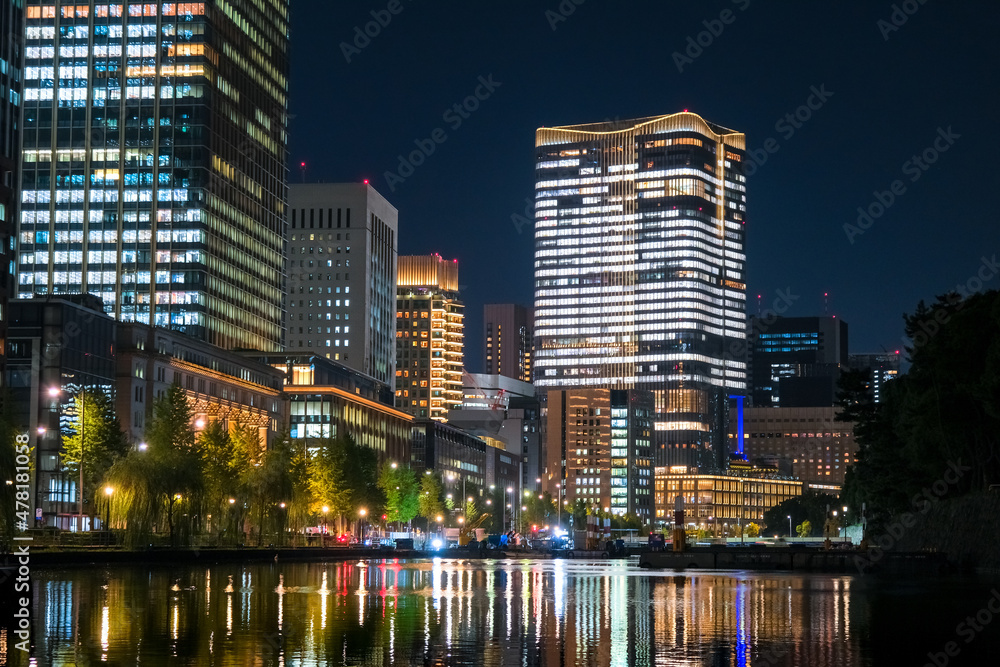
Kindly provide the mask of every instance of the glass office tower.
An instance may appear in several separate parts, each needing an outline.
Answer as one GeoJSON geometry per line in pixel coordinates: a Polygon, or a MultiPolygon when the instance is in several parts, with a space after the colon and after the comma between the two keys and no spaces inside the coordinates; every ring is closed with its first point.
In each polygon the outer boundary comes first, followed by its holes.
{"type": "Polygon", "coordinates": [[[187,3],[80,3],[76,5],[30,0],[27,4],[21,216],[18,267],[18,296],[89,293],[102,297],[107,312],[120,319],[166,326],[223,347],[276,350],[282,345],[283,262],[286,191],[288,0],[222,0],[187,3]]]}
{"type": "Polygon", "coordinates": [[[8,318],[7,303],[13,292],[12,284],[14,239],[17,205],[17,179],[19,160],[20,116],[22,92],[23,54],[22,41],[19,37],[23,32],[24,0],[0,0],[0,379],[5,363],[5,343],[8,318]]]}
{"type": "Polygon", "coordinates": [[[724,468],[728,458],[726,447],[727,395],[745,393],[746,381],[744,135],[687,112],[635,120],[538,129],[536,136],[535,291],[535,382],[539,389],[578,387],[651,390],[655,396],[654,459],[656,465],[696,465],[708,468],[724,468]]]}

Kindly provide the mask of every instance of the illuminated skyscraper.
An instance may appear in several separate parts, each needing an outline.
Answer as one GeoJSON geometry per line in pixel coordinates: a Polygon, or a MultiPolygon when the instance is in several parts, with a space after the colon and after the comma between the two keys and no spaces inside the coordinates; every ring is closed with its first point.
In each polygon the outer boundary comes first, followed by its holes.
{"type": "Polygon", "coordinates": [[[214,2],[118,4],[95,1],[68,4],[27,0],[21,217],[18,268],[18,296],[91,293],[103,298],[106,311],[122,321],[144,322],[171,328],[222,347],[276,350],[282,345],[287,140],[288,0],[218,0],[214,2]]]}
{"type": "Polygon", "coordinates": [[[539,129],[536,134],[535,293],[535,384],[540,390],[579,387],[652,390],[655,398],[653,443],[656,466],[679,464],[717,468],[726,466],[727,394],[742,394],[746,388],[745,337],[745,219],[744,135],[687,112],[635,120],[539,129]]]}
{"type": "Polygon", "coordinates": [[[398,257],[396,331],[396,407],[416,416],[446,421],[449,410],[460,407],[463,397],[464,308],[458,294],[458,260],[444,260],[439,254],[423,256],[402,256],[398,257]]]}
{"type": "Polygon", "coordinates": [[[20,128],[19,123],[22,89],[23,57],[22,40],[18,37],[23,34],[24,4],[22,0],[0,0],[0,374],[1,378],[5,359],[5,341],[8,318],[7,303],[13,292],[11,269],[12,265],[17,204],[17,192],[20,128]]]}
{"type": "Polygon", "coordinates": [[[289,281],[287,347],[290,352],[309,352],[334,360],[392,386],[395,366],[396,280],[398,211],[367,183],[293,184],[289,191],[290,208],[287,271],[289,281]]]}

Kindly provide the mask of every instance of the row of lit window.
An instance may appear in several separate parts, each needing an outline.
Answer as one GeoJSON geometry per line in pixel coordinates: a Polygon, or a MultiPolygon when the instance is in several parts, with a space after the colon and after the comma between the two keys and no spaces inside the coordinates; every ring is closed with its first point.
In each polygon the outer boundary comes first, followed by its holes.
{"type": "MultiPolygon", "coordinates": [[[[152,4],[148,3],[123,5],[119,4],[103,4],[93,6],[94,17],[100,18],[129,16],[133,17],[178,16],[192,16],[205,14],[205,3],[172,3],[152,4]]],[[[64,5],[58,8],[52,5],[40,6],[30,6],[26,8],[26,18],[30,20],[37,19],[54,19],[58,11],[62,19],[85,18],[90,18],[91,5],[81,5],[64,5]]]]}

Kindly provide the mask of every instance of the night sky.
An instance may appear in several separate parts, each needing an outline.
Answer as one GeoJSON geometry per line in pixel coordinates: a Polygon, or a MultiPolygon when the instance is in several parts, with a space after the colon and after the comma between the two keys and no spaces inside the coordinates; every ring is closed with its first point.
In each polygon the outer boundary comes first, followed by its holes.
{"type": "Polygon", "coordinates": [[[481,305],[491,302],[533,302],[533,233],[530,225],[515,226],[511,216],[522,216],[533,193],[534,131],[539,127],[661,115],[688,109],[713,122],[745,133],[759,164],[748,180],[748,312],[791,294],[789,315],[835,314],[849,322],[852,353],[900,349],[903,313],[947,290],[1000,288],[1000,225],[988,202],[1000,187],[997,43],[1000,3],[908,0],[894,5],[891,1],[785,3],[744,0],[697,2],[612,2],[608,0],[510,0],[500,3],[398,0],[401,10],[360,50],[354,44],[356,32],[391,4],[387,1],[295,0],[292,4],[290,179],[301,183],[300,162],[307,162],[307,181],[340,182],[367,179],[399,210],[399,254],[437,253],[459,259],[462,296],[467,306],[466,367],[481,371],[481,305]],[[435,151],[402,182],[388,182],[386,172],[399,173],[399,155],[408,155],[440,128],[435,151]],[[491,77],[497,85],[467,118],[444,113],[491,77]],[[864,229],[857,227],[858,206],[879,214],[877,191],[889,206],[864,229]],[[803,122],[784,119],[810,101],[815,108],[798,110],[803,122]]]}

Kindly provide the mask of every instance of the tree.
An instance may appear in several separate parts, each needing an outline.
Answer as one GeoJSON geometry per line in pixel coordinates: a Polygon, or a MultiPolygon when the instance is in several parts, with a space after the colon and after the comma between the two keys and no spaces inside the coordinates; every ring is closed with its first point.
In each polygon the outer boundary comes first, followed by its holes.
{"type": "Polygon", "coordinates": [[[201,491],[203,482],[200,459],[195,448],[195,436],[192,426],[192,414],[183,390],[177,385],[173,385],[153,403],[153,417],[150,421],[146,433],[147,449],[143,451],[134,450],[111,466],[106,476],[106,483],[114,489],[110,510],[114,521],[126,527],[125,542],[132,545],[144,544],[156,529],[166,520],[171,544],[176,545],[175,513],[186,508],[189,515],[197,508],[193,498],[201,491]]]}
{"type": "Polygon", "coordinates": [[[242,486],[246,494],[249,516],[256,526],[257,531],[257,546],[261,545],[265,533],[277,535],[284,533],[288,526],[289,506],[294,490],[293,480],[291,474],[294,456],[291,444],[285,436],[277,439],[271,449],[264,451],[257,465],[249,466],[244,474],[242,486]]]}
{"type": "Polygon", "coordinates": [[[763,520],[767,534],[774,534],[787,535],[789,528],[789,515],[795,526],[808,519],[813,525],[822,525],[828,514],[828,508],[835,508],[843,503],[834,496],[807,492],[801,496],[790,498],[780,504],[765,511],[763,520]]]}
{"type": "Polygon", "coordinates": [[[389,521],[400,524],[409,522],[419,513],[419,488],[414,471],[408,467],[398,465],[394,467],[390,464],[383,464],[379,477],[378,485],[386,496],[385,511],[389,521]]]}
{"type": "Polygon", "coordinates": [[[221,421],[212,421],[197,437],[197,451],[204,481],[204,493],[201,498],[202,514],[212,517],[212,527],[220,538],[225,529],[235,534],[237,527],[241,533],[243,503],[242,492],[239,486],[249,464],[236,454],[233,441],[226,426],[221,421]],[[229,503],[230,497],[240,502],[229,503]]]}
{"type": "Polygon", "coordinates": [[[341,516],[350,509],[350,492],[344,480],[343,472],[337,452],[329,446],[320,446],[309,458],[306,465],[309,495],[309,512],[315,516],[322,515],[324,524],[328,521],[328,515],[341,516]]]}
{"type": "Polygon", "coordinates": [[[912,315],[903,316],[906,334],[913,343],[905,349],[912,365],[908,373],[887,384],[880,403],[875,405],[856,377],[845,377],[838,398],[844,419],[856,422],[855,438],[859,445],[858,462],[848,470],[844,494],[856,511],[864,501],[867,505],[870,528],[876,530],[895,513],[922,508],[912,500],[921,490],[950,477],[946,494],[953,496],[983,490],[1000,481],[1000,338],[994,334],[1000,325],[1000,292],[993,291],[962,297],[957,294],[942,295],[930,306],[921,301],[912,315]]]}
{"type": "Polygon", "coordinates": [[[437,516],[441,516],[444,512],[443,491],[443,486],[440,480],[436,474],[431,473],[422,475],[420,480],[418,504],[418,515],[427,519],[429,524],[436,521],[437,516]]]}
{"type": "Polygon", "coordinates": [[[754,538],[759,537],[761,529],[759,525],[753,522],[750,522],[745,526],[744,531],[746,536],[754,538]]]}
{"type": "Polygon", "coordinates": [[[812,524],[809,520],[805,520],[800,524],[796,526],[796,532],[798,537],[803,538],[810,537],[812,534],[812,524]]]}
{"type": "Polygon", "coordinates": [[[104,392],[84,390],[74,398],[71,410],[70,435],[63,435],[62,444],[63,449],[62,460],[64,472],[70,479],[79,480],[81,454],[83,463],[83,502],[94,511],[103,486],[102,481],[113,464],[128,454],[130,447],[127,438],[113,409],[112,402],[104,392]]]}
{"type": "Polygon", "coordinates": [[[348,434],[334,440],[330,445],[343,472],[345,483],[349,492],[349,501],[352,515],[362,508],[371,515],[381,515],[385,502],[385,496],[378,484],[379,467],[377,453],[371,448],[358,444],[354,437],[348,434]]]}

